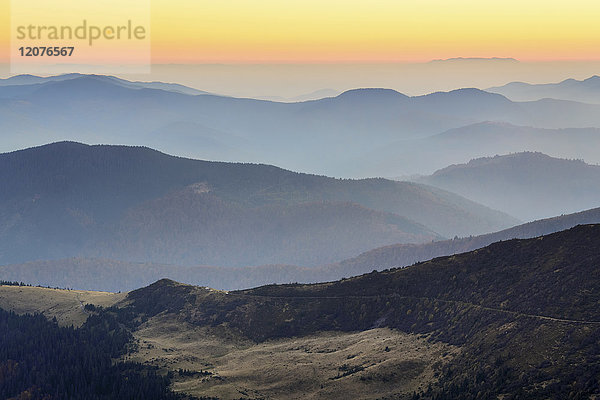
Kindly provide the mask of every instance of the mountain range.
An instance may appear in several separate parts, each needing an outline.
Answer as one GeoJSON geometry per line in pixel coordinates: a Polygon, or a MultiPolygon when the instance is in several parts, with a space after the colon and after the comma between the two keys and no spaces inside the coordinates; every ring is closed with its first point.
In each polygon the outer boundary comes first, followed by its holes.
{"type": "Polygon", "coordinates": [[[512,82],[503,86],[489,88],[485,91],[501,94],[514,101],[534,101],[546,98],[550,98],[596,104],[600,104],[600,76],[595,75],[583,80],[567,79],[558,83],[532,84],[521,82],[512,82]]]}
{"type": "Polygon", "coordinates": [[[368,151],[356,160],[354,172],[373,173],[384,170],[398,172],[395,176],[428,175],[453,164],[460,164],[472,159],[521,152],[541,152],[556,158],[575,159],[582,159],[591,164],[600,163],[600,156],[597,150],[600,146],[600,128],[590,128],[546,129],[514,125],[501,122],[482,122],[446,131],[423,139],[395,141],[372,151],[368,151]]]}
{"type": "MultiPolygon", "coordinates": [[[[538,399],[591,398],[600,390],[596,377],[600,372],[600,318],[598,300],[600,225],[580,225],[571,229],[532,239],[501,241],[471,252],[442,257],[403,268],[394,268],[321,284],[270,285],[239,291],[221,291],[162,279],[146,287],[122,294],[99,293],[29,287],[3,281],[0,287],[0,306],[12,312],[0,311],[0,320],[11,347],[0,355],[0,365],[12,374],[4,374],[2,390],[15,392],[25,360],[38,371],[29,379],[41,380],[37,390],[42,395],[69,378],[49,380],[39,374],[55,367],[43,363],[48,352],[65,352],[76,345],[88,360],[109,353],[113,358],[107,365],[119,366],[112,379],[135,380],[154,377],[153,370],[165,373],[161,388],[172,391],[156,398],[176,398],[173,393],[212,399],[267,398],[290,399],[302,397],[344,399],[351,393],[359,398],[434,399],[527,398],[538,399]],[[78,328],[57,328],[76,321],[78,328]],[[59,343],[43,347],[51,339],[59,343]]],[[[90,364],[78,359],[77,369],[61,369],[61,374],[75,374],[81,381],[90,364]]],[[[144,384],[144,392],[153,387],[144,384]]],[[[69,352],[72,359],[79,352],[69,352]]]]}
{"type": "Polygon", "coordinates": [[[600,389],[595,378],[600,371],[598,338],[600,317],[597,307],[599,225],[587,225],[535,239],[500,242],[473,252],[431,260],[408,268],[386,270],[330,283],[311,285],[272,285],[241,291],[223,292],[162,280],[131,293],[106,313],[97,310],[99,318],[117,318],[125,322],[141,345],[131,359],[170,370],[183,366],[192,371],[208,369],[210,378],[205,379],[181,374],[173,387],[187,394],[231,399],[241,391],[254,398],[291,398],[308,393],[313,397],[341,398],[340,393],[360,393],[360,398],[452,398],[465,399],[505,397],[548,398],[588,397],[600,389]],[[332,367],[317,355],[324,351],[338,364],[332,367]],[[353,344],[336,342],[343,337],[353,344]],[[252,373],[249,377],[247,368],[253,364],[252,373]],[[413,346],[417,351],[415,359],[411,354],[413,346]],[[343,359],[334,356],[339,350],[343,359]]]}
{"type": "MultiPolygon", "coordinates": [[[[438,363],[438,379],[431,382],[431,388],[419,393],[419,398],[491,398],[506,394],[530,398],[558,398],[597,392],[598,387],[594,379],[599,370],[598,315],[594,290],[598,278],[597,249],[600,227],[584,226],[537,239],[502,242],[471,253],[437,259],[408,268],[369,274],[328,284],[308,285],[267,286],[240,292],[221,293],[204,291],[163,281],[129,294],[129,311],[159,321],[167,315],[174,315],[192,326],[230,329],[256,342],[309,335],[324,331],[362,331],[375,328],[390,327],[402,332],[428,335],[431,343],[447,343],[460,349],[443,368],[438,363]]],[[[372,374],[378,363],[360,358],[348,361],[348,379],[368,383],[378,381],[372,374]]],[[[211,385],[196,385],[197,394],[211,385]]]]}
{"type": "Polygon", "coordinates": [[[102,257],[125,261],[230,266],[277,264],[317,265],[342,259],[382,245],[400,242],[424,242],[457,235],[463,236],[488,232],[515,225],[516,219],[445,191],[424,185],[380,179],[344,180],[292,172],[266,165],[209,162],[173,157],[147,148],[116,146],[88,146],[68,141],[0,155],[0,264],[73,257],[102,257]]]}
{"type": "Polygon", "coordinates": [[[438,257],[453,255],[482,248],[496,242],[514,239],[528,239],[569,229],[582,224],[600,224],[600,207],[588,211],[531,222],[501,231],[489,234],[417,244],[396,244],[369,250],[355,257],[329,264],[312,267],[303,267],[291,265],[270,265],[227,268],[216,266],[185,266],[166,264],[119,261],[102,258],[72,258],[56,260],[35,261],[22,264],[7,265],[0,267],[0,274],[4,280],[26,282],[36,285],[117,292],[126,291],[147,285],[161,278],[169,278],[181,282],[225,290],[243,289],[267,284],[299,282],[306,283],[331,281],[343,278],[386,269],[404,267],[438,257]]]}
{"type": "MultiPolygon", "coordinates": [[[[0,129],[3,133],[0,157],[0,397],[9,399],[104,398],[204,400],[315,399],[580,399],[600,399],[600,165],[600,124],[599,77],[542,86],[515,83],[485,91],[468,88],[411,97],[390,89],[364,88],[339,93],[316,92],[294,102],[233,98],[170,83],[130,81],[110,76],[72,74],[46,77],[22,75],[0,80],[0,129]],[[372,177],[411,175],[410,181],[372,177]]],[[[456,65],[517,62],[513,60],[452,59],[434,62],[456,65]]]]}
{"type": "Polygon", "coordinates": [[[36,91],[44,84],[52,82],[62,82],[74,79],[80,79],[90,77],[96,80],[103,81],[110,84],[133,89],[155,89],[184,94],[193,95],[210,94],[207,92],[195,89],[182,85],[174,83],[130,81],[113,76],[97,75],[89,75],[78,73],[71,73],[55,76],[41,77],[33,75],[17,75],[4,79],[0,79],[0,87],[5,87],[2,91],[2,96],[9,98],[18,97],[30,94],[36,91]]]}
{"type": "MultiPolygon", "coordinates": [[[[2,148],[6,151],[65,139],[90,143],[115,143],[150,146],[170,153],[211,160],[258,162],[276,165],[290,169],[344,177],[391,176],[412,173],[428,173],[443,167],[430,152],[426,138],[450,130],[487,121],[549,129],[600,127],[600,105],[550,99],[528,102],[514,102],[501,95],[474,89],[463,89],[412,97],[387,89],[360,89],[347,91],[335,97],[292,103],[233,98],[203,93],[169,84],[130,82],[111,77],[88,75],[68,75],[53,78],[15,77],[0,86],[0,127],[5,133],[2,148]],[[384,149],[396,152],[400,149],[419,150],[423,153],[417,170],[409,170],[408,163],[393,164],[384,149]]],[[[515,142],[509,151],[542,151],[559,157],[574,157],[566,152],[551,153],[542,148],[532,148],[524,140],[515,142]]],[[[493,155],[488,149],[469,153],[467,159],[493,155]]],[[[586,146],[576,134],[571,139],[569,148],[586,146]]],[[[597,153],[593,158],[576,153],[575,158],[584,158],[591,163],[599,161],[597,153]]],[[[559,150],[563,141],[546,140],[547,145],[559,150]]]]}
{"type": "Polygon", "coordinates": [[[444,181],[456,184],[449,189],[529,219],[540,214],[563,215],[517,226],[518,220],[446,191],[419,183],[395,182],[382,179],[344,180],[292,172],[265,165],[219,163],[172,157],[147,148],[118,146],[91,146],[66,142],[0,155],[2,239],[0,249],[2,272],[7,279],[53,286],[120,291],[142,286],[162,277],[224,289],[239,289],[270,283],[325,281],[391,267],[405,266],[435,257],[478,249],[496,241],[539,236],[582,224],[600,223],[596,199],[598,167],[578,161],[555,159],[539,153],[522,153],[476,160],[468,164],[449,167],[421,180],[444,187],[444,181]],[[590,207],[587,211],[566,215],[569,211],[590,207]],[[104,277],[98,281],[89,281],[92,275],[104,277]]]}

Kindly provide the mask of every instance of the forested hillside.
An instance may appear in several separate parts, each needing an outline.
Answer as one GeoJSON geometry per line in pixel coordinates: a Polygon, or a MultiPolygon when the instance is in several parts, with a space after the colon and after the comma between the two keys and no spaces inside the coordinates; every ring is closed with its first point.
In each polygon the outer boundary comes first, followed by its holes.
{"type": "Polygon", "coordinates": [[[131,334],[120,326],[121,322],[107,314],[91,316],[82,328],[77,329],[62,327],[40,315],[18,315],[0,309],[0,397],[4,399],[33,400],[56,400],[79,399],[83,400],[120,399],[159,400],[194,399],[171,392],[169,388],[170,378],[160,374],[155,368],[132,363],[113,363],[113,359],[120,357],[132,349],[133,344],[131,334]]]}
{"type": "Polygon", "coordinates": [[[0,155],[0,264],[81,256],[106,257],[139,262],[162,262],[192,265],[244,266],[273,263],[316,265],[356,255],[371,248],[398,242],[424,242],[450,236],[484,233],[515,225],[515,219],[439,189],[412,183],[400,183],[382,179],[346,180],[296,173],[265,165],[210,162],[172,157],[147,148],[116,146],[93,146],[64,142],[0,155]]]}

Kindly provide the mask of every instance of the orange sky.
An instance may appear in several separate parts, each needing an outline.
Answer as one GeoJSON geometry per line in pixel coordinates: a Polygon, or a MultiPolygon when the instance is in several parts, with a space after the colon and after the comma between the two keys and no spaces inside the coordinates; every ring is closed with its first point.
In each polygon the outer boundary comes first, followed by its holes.
{"type": "MultiPolygon", "coordinates": [[[[554,0],[370,0],[229,0],[225,1],[185,0],[147,0],[151,5],[152,62],[157,63],[266,63],[407,62],[456,57],[513,57],[524,61],[600,59],[600,2],[587,0],[558,1],[554,0]]],[[[0,41],[2,61],[7,62],[10,39],[9,20],[9,0],[0,0],[0,41]]],[[[125,56],[125,51],[116,50],[112,56],[116,62],[125,56]]],[[[120,9],[119,12],[135,20],[137,12],[120,9]]],[[[54,0],[52,6],[59,9],[61,0],[54,0]]],[[[39,13],[32,9],[31,18],[39,18],[39,13]]]]}

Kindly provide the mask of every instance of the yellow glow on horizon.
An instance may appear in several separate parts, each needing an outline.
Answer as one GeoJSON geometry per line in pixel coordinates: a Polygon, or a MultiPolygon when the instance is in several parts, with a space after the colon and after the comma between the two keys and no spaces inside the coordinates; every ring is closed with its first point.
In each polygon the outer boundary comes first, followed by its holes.
{"type": "MultiPolygon", "coordinates": [[[[152,21],[151,30],[153,63],[237,63],[384,62],[427,61],[433,59],[457,57],[512,57],[527,61],[573,59],[600,59],[600,3],[596,0],[573,0],[569,2],[553,0],[453,0],[302,0],[227,0],[223,1],[187,0],[152,0],[152,21]]],[[[1,25],[0,46],[8,46],[8,0],[0,0],[1,25]]],[[[44,10],[31,10],[33,18],[44,10]]],[[[125,56],[116,52],[115,59],[125,56]]],[[[61,1],[48,3],[55,7],[61,1]]]]}
{"type": "Polygon", "coordinates": [[[245,0],[232,0],[225,2],[210,2],[180,1],[181,8],[173,6],[174,2],[167,0],[153,0],[153,52],[155,62],[166,62],[170,60],[215,62],[224,61],[236,62],[387,61],[420,61],[461,56],[494,57],[513,57],[525,60],[600,58],[600,2],[586,0],[563,1],[469,0],[407,0],[340,1],[294,0],[280,1],[266,0],[249,3],[245,0]],[[195,50],[186,53],[185,49],[195,50]]]}

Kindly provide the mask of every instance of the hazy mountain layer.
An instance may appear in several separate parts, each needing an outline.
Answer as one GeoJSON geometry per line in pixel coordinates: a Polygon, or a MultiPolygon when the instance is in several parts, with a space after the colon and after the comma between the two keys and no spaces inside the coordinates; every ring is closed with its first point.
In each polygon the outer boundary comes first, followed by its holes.
{"type": "Polygon", "coordinates": [[[37,148],[0,155],[0,260],[1,264],[78,256],[110,257],[123,260],[198,265],[244,266],[273,263],[316,265],[345,258],[384,244],[431,241],[443,236],[466,235],[493,231],[515,224],[515,219],[439,189],[412,183],[400,183],[381,179],[343,180],[286,171],[272,166],[207,162],[169,156],[150,149],[114,146],[88,146],[75,143],[58,143],[37,148]]]}
{"type": "Polygon", "coordinates": [[[184,94],[194,95],[205,94],[209,93],[182,85],[173,83],[130,81],[112,76],[96,75],[88,75],[77,73],[70,73],[61,75],[45,77],[41,77],[33,75],[18,75],[4,79],[0,79],[0,87],[4,87],[0,92],[3,97],[17,97],[31,93],[40,88],[42,84],[53,82],[60,82],[88,77],[111,84],[134,89],[140,89],[144,88],[151,89],[157,89],[184,94]]]}
{"type": "Polygon", "coordinates": [[[593,76],[583,80],[568,79],[558,83],[540,84],[530,84],[522,82],[513,82],[503,86],[486,89],[486,91],[501,94],[515,101],[533,101],[548,98],[567,100],[596,104],[600,104],[600,76],[593,76]]]}
{"type": "Polygon", "coordinates": [[[553,158],[541,153],[518,153],[503,156],[475,159],[466,164],[453,165],[437,171],[432,175],[418,179],[418,182],[429,184],[451,191],[491,207],[514,215],[523,220],[532,220],[550,216],[575,212],[600,206],[600,166],[590,165],[578,160],[569,160],[553,158]]]}
{"type": "MultiPolygon", "coordinates": [[[[214,160],[261,162],[293,169],[339,176],[393,176],[409,173],[428,173],[444,165],[420,169],[437,160],[429,155],[429,143],[415,141],[447,130],[485,121],[504,121],[512,124],[550,128],[577,128],[600,127],[600,106],[560,100],[546,100],[516,103],[500,95],[475,89],[463,89],[414,97],[409,97],[392,90],[380,89],[363,89],[347,91],[335,97],[296,103],[284,103],[224,97],[206,94],[192,95],[184,88],[170,84],[129,82],[110,77],[74,75],[52,79],[17,78],[18,85],[0,86],[0,128],[4,132],[3,149],[8,150],[62,140],[71,140],[96,143],[142,144],[175,154],[214,160]],[[401,160],[406,145],[414,156],[420,154],[422,163],[412,169],[398,167],[378,149],[388,149],[401,160]],[[406,140],[412,143],[390,146],[395,142],[406,140]]],[[[543,148],[524,148],[528,142],[520,139],[510,151],[532,150],[548,152],[543,148]]],[[[584,143],[573,137],[570,142],[575,145],[584,143]]],[[[493,153],[471,154],[468,159],[493,153]]],[[[565,152],[551,155],[566,156],[565,152]]],[[[576,153],[577,158],[588,158],[576,153]]]]}
{"type": "Polygon", "coordinates": [[[461,238],[418,245],[395,245],[378,248],[355,257],[327,267],[329,273],[337,271],[331,275],[336,277],[345,276],[351,276],[368,272],[375,268],[379,270],[407,266],[430,259],[471,251],[484,247],[496,242],[514,239],[527,239],[550,234],[575,227],[581,224],[600,224],[600,207],[583,212],[535,221],[497,232],[478,236],[461,238]]]}
{"type": "Polygon", "coordinates": [[[168,278],[182,282],[226,290],[243,289],[273,283],[301,282],[306,283],[330,281],[383,269],[408,266],[418,262],[478,249],[502,240],[533,238],[568,229],[580,224],[600,224],[600,208],[579,213],[536,221],[491,234],[422,244],[398,244],[377,248],[350,259],[324,266],[308,268],[289,265],[272,265],[232,268],[201,266],[184,267],[171,264],[135,263],[96,258],[92,259],[77,258],[49,261],[39,261],[0,267],[0,275],[4,280],[25,282],[47,286],[94,290],[125,291],[147,285],[161,278],[168,278]]]}
{"type": "Polygon", "coordinates": [[[600,163],[600,129],[594,128],[570,129],[544,129],[491,122],[483,122],[451,130],[423,139],[398,141],[368,153],[355,163],[363,166],[363,172],[385,171],[396,171],[394,176],[411,175],[428,175],[449,165],[463,163],[470,159],[520,152],[540,152],[555,157],[570,159],[582,159],[589,163],[600,163]]]}

